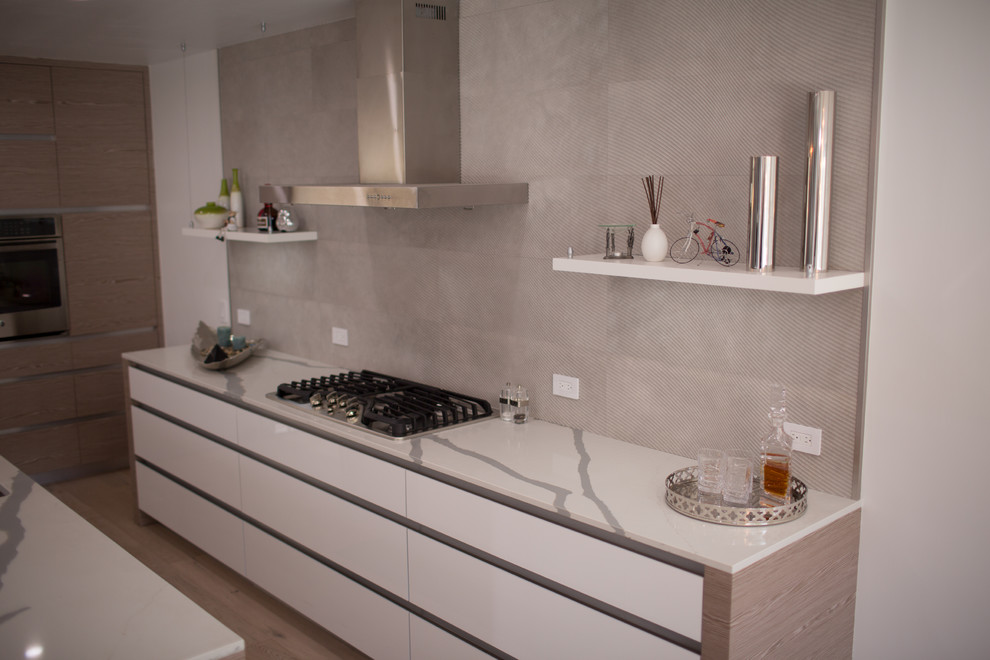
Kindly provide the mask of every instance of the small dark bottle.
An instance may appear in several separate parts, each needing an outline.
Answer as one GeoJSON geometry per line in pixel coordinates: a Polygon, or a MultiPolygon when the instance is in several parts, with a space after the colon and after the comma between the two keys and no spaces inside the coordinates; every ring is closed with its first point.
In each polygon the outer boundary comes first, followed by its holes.
{"type": "Polygon", "coordinates": [[[260,210],[257,217],[257,227],[259,231],[272,233],[277,231],[276,224],[277,216],[277,212],[271,203],[265,203],[263,209],[260,210]]]}

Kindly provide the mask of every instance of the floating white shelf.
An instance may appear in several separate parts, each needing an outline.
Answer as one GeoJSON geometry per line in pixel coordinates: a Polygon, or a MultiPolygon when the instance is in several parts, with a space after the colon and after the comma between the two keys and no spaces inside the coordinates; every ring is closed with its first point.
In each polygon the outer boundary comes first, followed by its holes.
{"type": "Polygon", "coordinates": [[[815,295],[862,288],[865,284],[864,272],[829,271],[812,278],[805,277],[804,272],[796,268],[777,268],[771,273],[760,273],[751,271],[742,263],[727,268],[706,257],[697,259],[687,264],[677,264],[668,259],[661,262],[647,262],[639,255],[630,260],[604,260],[601,255],[586,255],[569,258],[553,258],[553,270],[559,271],[667,281],[770,291],[815,295]]]}
{"type": "MultiPolygon", "coordinates": [[[[262,243],[280,243],[313,241],[317,240],[318,234],[314,231],[307,231],[268,233],[246,230],[247,231],[229,232],[225,233],[226,240],[262,243]]],[[[186,236],[210,238],[215,238],[221,231],[217,229],[203,229],[188,227],[182,228],[182,234],[186,236]]]]}

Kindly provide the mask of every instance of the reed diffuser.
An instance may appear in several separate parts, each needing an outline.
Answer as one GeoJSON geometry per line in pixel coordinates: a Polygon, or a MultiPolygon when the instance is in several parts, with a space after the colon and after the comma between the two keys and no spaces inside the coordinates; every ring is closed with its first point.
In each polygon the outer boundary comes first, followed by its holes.
{"type": "Polygon", "coordinates": [[[664,177],[651,175],[642,179],[643,186],[646,193],[650,213],[651,223],[641,241],[641,248],[644,260],[652,262],[659,262],[665,259],[668,247],[667,237],[658,224],[660,203],[662,198],[664,182],[664,177]]]}

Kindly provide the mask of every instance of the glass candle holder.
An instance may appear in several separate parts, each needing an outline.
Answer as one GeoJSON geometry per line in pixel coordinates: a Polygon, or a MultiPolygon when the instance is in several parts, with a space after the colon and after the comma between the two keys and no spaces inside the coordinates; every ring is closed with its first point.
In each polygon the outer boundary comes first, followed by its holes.
{"type": "Polygon", "coordinates": [[[632,252],[635,236],[634,225],[627,224],[615,225],[598,225],[605,229],[605,234],[606,242],[604,259],[633,259],[632,252]]]}

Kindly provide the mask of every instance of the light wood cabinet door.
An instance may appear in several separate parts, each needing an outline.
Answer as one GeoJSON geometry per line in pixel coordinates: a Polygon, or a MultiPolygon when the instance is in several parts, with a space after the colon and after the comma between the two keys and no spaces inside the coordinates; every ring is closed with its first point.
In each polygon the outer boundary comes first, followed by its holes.
{"type": "Polygon", "coordinates": [[[44,141],[0,140],[0,209],[16,209],[51,208],[59,206],[58,172],[55,141],[44,141]]]}
{"type": "Polygon", "coordinates": [[[43,65],[0,63],[0,134],[35,134],[50,135],[54,133],[54,121],[52,105],[51,67],[43,65]]]}
{"type": "Polygon", "coordinates": [[[150,204],[149,163],[145,101],[145,75],[139,71],[53,67],[52,73],[55,125],[57,138],[59,181],[62,206],[136,205],[150,204]]]}
{"type": "Polygon", "coordinates": [[[70,323],[70,332],[73,336],[154,326],[158,324],[154,253],[151,217],[146,213],[81,213],[62,215],[70,323]]]}

